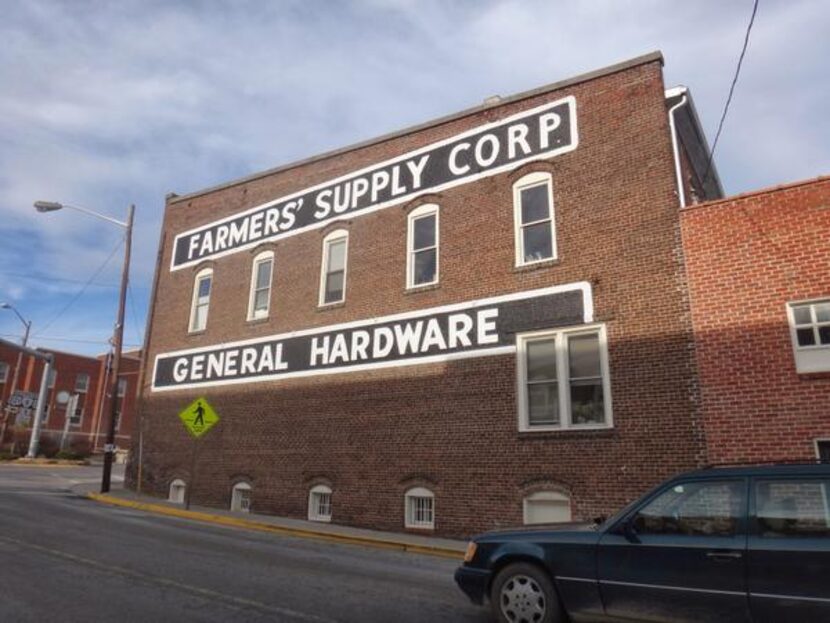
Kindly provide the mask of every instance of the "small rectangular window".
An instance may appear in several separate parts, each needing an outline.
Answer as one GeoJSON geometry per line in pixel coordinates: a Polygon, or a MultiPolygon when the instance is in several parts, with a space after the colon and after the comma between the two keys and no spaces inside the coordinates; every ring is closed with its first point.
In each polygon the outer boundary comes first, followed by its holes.
{"type": "Polygon", "coordinates": [[[514,186],[514,204],[516,259],[516,265],[520,266],[557,258],[556,246],[551,174],[543,173],[531,173],[520,179],[514,186]]]}
{"type": "Polygon", "coordinates": [[[787,304],[787,310],[796,365],[797,373],[809,373],[830,371],[830,299],[787,304]]]}
{"type": "Polygon", "coordinates": [[[80,426],[82,421],[84,409],[82,408],[76,408],[74,414],[71,415],[70,420],[70,424],[75,427],[80,426]]]}
{"type": "Polygon", "coordinates": [[[824,440],[817,440],[816,443],[817,456],[820,461],[830,463],[830,439],[826,439],[824,440]]]}
{"type": "Polygon", "coordinates": [[[408,216],[407,287],[411,288],[434,284],[438,282],[439,243],[438,205],[425,205],[415,210],[408,216]]]}
{"type": "Polygon", "coordinates": [[[89,374],[81,373],[76,376],[75,392],[80,393],[87,393],[89,386],[90,378],[89,374]]]}
{"type": "Polygon", "coordinates": [[[199,273],[195,279],[190,328],[191,332],[202,331],[206,329],[212,285],[212,271],[208,269],[199,273]]]}
{"type": "Polygon", "coordinates": [[[762,480],[756,483],[756,503],[758,528],[761,536],[768,538],[795,537],[830,538],[830,510],[828,504],[830,489],[830,479],[794,479],[762,480]]]}
{"type": "Polygon", "coordinates": [[[49,389],[53,389],[55,386],[57,378],[57,370],[53,367],[51,367],[48,377],[47,386],[49,389]]]}
{"type": "Polygon", "coordinates": [[[520,430],[548,430],[579,427],[610,427],[611,415],[609,398],[610,388],[604,327],[597,327],[534,333],[517,336],[520,430]]]}
{"type": "Polygon", "coordinates": [[[345,292],[347,260],[348,236],[346,232],[333,232],[324,241],[322,285],[320,304],[324,305],[342,302],[345,298],[345,292]]]}
{"type": "Polygon", "coordinates": [[[433,529],[435,517],[434,514],[434,494],[429,490],[421,487],[417,487],[407,492],[405,496],[405,527],[416,528],[433,529]]]}
{"type": "Polygon", "coordinates": [[[7,382],[9,374],[9,365],[4,362],[0,362],[0,384],[3,384],[7,382]]]}
{"type": "Polygon", "coordinates": [[[310,500],[309,519],[316,521],[331,521],[332,511],[331,491],[320,487],[320,490],[312,490],[310,500]]]}
{"type": "Polygon", "coordinates": [[[126,393],[128,382],[126,378],[119,378],[117,385],[117,396],[122,399],[126,393]]]}
{"type": "Polygon", "coordinates": [[[255,258],[252,268],[251,287],[248,318],[250,320],[268,317],[269,313],[271,288],[272,284],[273,262],[273,253],[269,252],[265,252],[255,258]]]}
{"type": "Polygon", "coordinates": [[[117,432],[118,431],[120,430],[121,420],[121,412],[120,410],[115,412],[115,424],[114,428],[117,432]]]}

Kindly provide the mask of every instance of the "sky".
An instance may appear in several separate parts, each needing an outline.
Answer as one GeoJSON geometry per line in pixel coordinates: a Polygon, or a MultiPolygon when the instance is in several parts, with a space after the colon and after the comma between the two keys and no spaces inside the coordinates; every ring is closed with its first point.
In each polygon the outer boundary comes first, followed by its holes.
{"type": "MultiPolygon", "coordinates": [[[[35,200],[52,200],[90,209],[123,221],[129,204],[136,204],[136,223],[124,339],[126,348],[142,343],[166,193],[191,192],[480,104],[487,96],[514,94],[660,49],[665,56],[665,84],[689,86],[710,144],[714,138],[752,9],[752,0],[516,0],[210,1],[0,0],[0,225],[0,301],[12,304],[33,325],[30,345],[91,354],[104,352],[113,330],[123,252],[121,228],[70,209],[41,215],[31,207],[35,200]]],[[[825,110],[829,97],[830,5],[826,0],[761,0],[749,46],[715,158],[727,195],[830,173],[830,123],[825,110]]],[[[24,327],[12,311],[0,309],[0,338],[19,340],[24,327]]]]}

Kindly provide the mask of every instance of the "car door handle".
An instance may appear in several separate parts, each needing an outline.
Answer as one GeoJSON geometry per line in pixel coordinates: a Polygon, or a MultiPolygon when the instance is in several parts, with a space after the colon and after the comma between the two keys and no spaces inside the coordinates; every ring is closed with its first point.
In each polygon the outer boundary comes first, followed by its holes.
{"type": "Polygon", "coordinates": [[[741,559],[743,555],[741,552],[733,551],[710,551],[706,553],[706,557],[713,559],[730,560],[741,559]]]}

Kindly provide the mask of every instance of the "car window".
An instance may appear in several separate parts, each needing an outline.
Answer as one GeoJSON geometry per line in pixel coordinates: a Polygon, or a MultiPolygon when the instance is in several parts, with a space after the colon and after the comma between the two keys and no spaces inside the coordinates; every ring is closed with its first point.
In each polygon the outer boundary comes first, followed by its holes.
{"type": "Polygon", "coordinates": [[[731,536],[735,534],[745,507],[746,488],[743,481],[707,481],[680,483],[664,491],[635,514],[634,523],[635,530],[641,534],[667,534],[697,536],[731,536]]]}
{"type": "Polygon", "coordinates": [[[767,538],[786,537],[815,537],[830,538],[830,480],[792,479],[774,479],[758,481],[755,486],[757,523],[760,535],[767,538]]]}

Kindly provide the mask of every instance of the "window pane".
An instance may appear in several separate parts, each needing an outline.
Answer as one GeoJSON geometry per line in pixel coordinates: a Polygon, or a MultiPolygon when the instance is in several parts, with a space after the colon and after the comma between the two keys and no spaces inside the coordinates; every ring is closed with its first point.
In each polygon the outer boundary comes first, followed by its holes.
{"type": "Polygon", "coordinates": [[[823,302],[815,305],[816,318],[818,322],[823,322],[830,321],[830,302],[823,302]]]}
{"type": "Polygon", "coordinates": [[[727,482],[686,483],[678,485],[663,493],[636,514],[635,521],[635,528],[638,532],[646,534],[675,534],[693,536],[732,536],[736,532],[739,519],[744,515],[745,484],[741,481],[727,482]]]}
{"type": "Polygon", "coordinates": [[[602,382],[598,381],[576,381],[571,383],[571,420],[574,425],[591,424],[603,424],[605,419],[602,382]]]}
{"type": "Polygon", "coordinates": [[[522,223],[525,224],[550,218],[548,187],[547,183],[524,189],[520,191],[522,223]]]}
{"type": "Polygon", "coordinates": [[[810,305],[801,305],[799,306],[795,306],[792,308],[794,320],[796,324],[808,324],[811,322],[810,305]]]}
{"type": "Polygon", "coordinates": [[[345,260],[346,242],[345,238],[329,244],[329,259],[327,267],[329,272],[344,271],[345,269],[345,260]]]}
{"type": "Polygon", "coordinates": [[[266,260],[261,262],[257,265],[256,276],[256,289],[269,288],[271,279],[272,260],[266,260]]]}
{"type": "Polygon", "coordinates": [[[558,409],[558,385],[555,383],[545,383],[528,385],[529,424],[533,425],[558,425],[560,421],[558,409]]]}
{"type": "Polygon", "coordinates": [[[551,500],[541,499],[539,500],[526,500],[525,505],[526,524],[558,523],[572,521],[570,506],[568,500],[551,500]]]}
{"type": "Polygon", "coordinates": [[[815,345],[815,336],[812,327],[809,328],[797,329],[797,337],[799,346],[808,346],[815,345]]]}
{"type": "Polygon", "coordinates": [[[550,380],[556,380],[556,343],[554,339],[527,342],[527,381],[550,380]]]}
{"type": "Polygon", "coordinates": [[[414,232],[413,239],[414,243],[413,250],[424,249],[422,248],[435,246],[435,229],[436,219],[434,214],[418,218],[413,221],[414,232]]]}
{"type": "Polygon", "coordinates": [[[205,277],[200,279],[198,287],[198,298],[202,298],[209,297],[210,293],[212,277],[205,277]]]}
{"type": "Polygon", "coordinates": [[[830,325],[826,326],[820,326],[818,330],[819,332],[819,336],[820,344],[825,345],[830,344],[830,325]]]}
{"type": "Polygon", "coordinates": [[[268,299],[270,291],[269,289],[257,290],[255,294],[254,307],[254,311],[263,311],[267,310],[268,306],[268,299]]]}
{"type": "Polygon", "coordinates": [[[830,488],[830,480],[783,480],[781,481],[761,481],[756,486],[758,523],[763,537],[771,538],[778,537],[817,537],[830,538],[830,512],[828,508],[830,488]]]}
{"type": "Polygon", "coordinates": [[[595,334],[590,335],[581,335],[569,337],[568,342],[570,373],[570,378],[589,377],[601,377],[601,372],[599,346],[599,337],[595,334]]]}
{"type": "Polygon", "coordinates": [[[552,244],[551,227],[550,222],[544,222],[539,224],[526,227],[522,231],[524,248],[524,261],[528,262],[535,261],[552,257],[552,244]]]}
{"type": "Polygon", "coordinates": [[[428,250],[416,252],[414,256],[414,271],[413,280],[415,285],[434,282],[436,274],[436,268],[437,250],[433,248],[428,250]]]}
{"type": "Polygon", "coordinates": [[[193,330],[203,330],[206,326],[208,307],[207,305],[197,305],[194,315],[194,323],[193,330]]]}
{"type": "Polygon", "coordinates": [[[327,303],[340,301],[343,297],[343,287],[344,271],[339,271],[337,272],[331,272],[327,275],[324,302],[327,303]]]}

